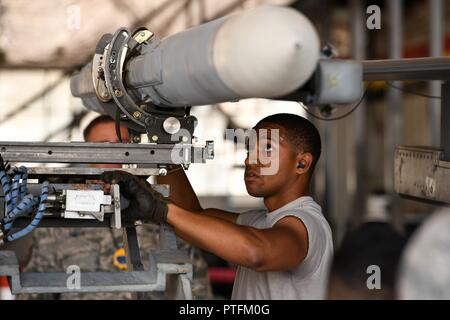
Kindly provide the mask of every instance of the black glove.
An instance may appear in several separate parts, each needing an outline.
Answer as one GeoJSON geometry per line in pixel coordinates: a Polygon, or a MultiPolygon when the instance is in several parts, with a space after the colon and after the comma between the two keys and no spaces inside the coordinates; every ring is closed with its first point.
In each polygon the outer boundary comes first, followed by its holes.
{"type": "Polygon", "coordinates": [[[167,205],[169,201],[163,198],[161,194],[154,190],[148,182],[137,177],[129,173],[122,171],[115,171],[111,172],[105,172],[103,175],[103,180],[109,184],[119,184],[121,194],[130,201],[129,207],[123,211],[124,219],[133,221],[140,220],[146,222],[162,223],[167,221],[167,215],[168,209],[167,205]]]}
{"type": "Polygon", "coordinates": [[[4,160],[2,156],[0,154],[0,170],[5,171],[6,174],[10,169],[10,165],[8,161],[6,162],[4,162],[4,160]]]}

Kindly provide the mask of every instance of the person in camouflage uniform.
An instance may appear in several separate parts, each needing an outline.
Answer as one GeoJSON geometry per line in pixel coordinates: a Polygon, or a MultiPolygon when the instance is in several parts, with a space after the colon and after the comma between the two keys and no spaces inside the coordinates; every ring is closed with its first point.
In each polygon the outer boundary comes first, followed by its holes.
{"type": "MultiPolygon", "coordinates": [[[[120,271],[114,262],[114,257],[123,246],[123,231],[101,228],[39,228],[33,234],[33,242],[30,261],[24,269],[25,272],[65,272],[69,266],[75,265],[79,267],[82,272],[111,271],[120,271]]],[[[179,248],[187,249],[193,265],[193,274],[192,289],[194,299],[212,299],[212,292],[208,277],[207,265],[199,250],[179,240],[179,248]]],[[[115,122],[107,116],[99,116],[91,122],[84,131],[85,140],[91,142],[118,142],[115,130],[115,122]]],[[[128,292],[120,292],[118,293],[93,293],[35,294],[17,295],[17,299],[89,299],[96,300],[103,299],[132,299],[136,296],[128,292]]],[[[159,249],[159,225],[145,225],[137,227],[137,231],[142,261],[147,270],[146,264],[150,250],[159,249]]],[[[122,140],[128,140],[128,130],[122,126],[121,130],[122,140]]],[[[149,293],[148,298],[156,298],[161,295],[149,293]]],[[[103,167],[115,168],[114,165],[99,165],[103,167]]]]}

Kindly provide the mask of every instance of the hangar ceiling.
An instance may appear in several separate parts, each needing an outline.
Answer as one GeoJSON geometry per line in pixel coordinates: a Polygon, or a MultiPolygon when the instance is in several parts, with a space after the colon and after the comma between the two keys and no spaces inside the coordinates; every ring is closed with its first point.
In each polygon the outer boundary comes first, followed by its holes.
{"type": "Polygon", "coordinates": [[[295,2],[291,0],[153,0],[44,0],[37,1],[24,0],[0,0],[0,63],[2,68],[71,68],[84,64],[91,56],[97,42],[101,35],[108,32],[113,32],[118,28],[124,26],[132,29],[139,26],[146,26],[159,36],[167,36],[185,29],[239,10],[263,4],[287,5],[295,2]]]}

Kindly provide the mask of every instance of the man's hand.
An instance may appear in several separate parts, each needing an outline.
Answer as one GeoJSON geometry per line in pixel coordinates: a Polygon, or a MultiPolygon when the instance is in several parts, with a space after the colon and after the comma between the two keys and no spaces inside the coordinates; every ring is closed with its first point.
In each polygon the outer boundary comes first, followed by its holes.
{"type": "Polygon", "coordinates": [[[140,220],[147,222],[161,223],[167,221],[168,204],[168,200],[163,199],[162,195],[154,190],[147,181],[141,179],[129,173],[122,171],[115,171],[111,172],[105,172],[103,175],[103,180],[109,184],[119,184],[121,193],[126,199],[130,200],[130,206],[123,212],[125,219],[132,220],[140,220]]]}

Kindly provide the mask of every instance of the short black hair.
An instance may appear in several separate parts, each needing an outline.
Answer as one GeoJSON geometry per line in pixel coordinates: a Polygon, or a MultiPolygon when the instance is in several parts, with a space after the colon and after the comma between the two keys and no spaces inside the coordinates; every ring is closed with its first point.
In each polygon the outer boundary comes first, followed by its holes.
{"type": "Polygon", "coordinates": [[[317,129],[310,121],[305,118],[295,114],[280,113],[278,114],[271,115],[259,121],[255,128],[259,127],[263,124],[267,123],[279,125],[286,130],[286,138],[293,147],[300,152],[305,153],[311,153],[313,157],[310,173],[312,173],[321,155],[321,138],[317,129]]]}
{"type": "Polygon", "coordinates": [[[106,115],[100,115],[90,122],[88,126],[84,129],[83,134],[84,140],[87,141],[88,137],[90,134],[92,130],[96,125],[106,123],[115,122],[110,116],[106,115]]]}
{"type": "Polygon", "coordinates": [[[330,276],[330,280],[338,280],[342,289],[342,286],[358,294],[360,299],[370,297],[387,298],[395,289],[396,277],[400,259],[407,240],[393,228],[391,224],[384,222],[366,222],[356,229],[347,233],[340,247],[335,254],[330,276]],[[367,279],[371,275],[367,273],[367,268],[373,265],[379,266],[381,273],[381,290],[370,290],[367,287],[367,279]]]}

